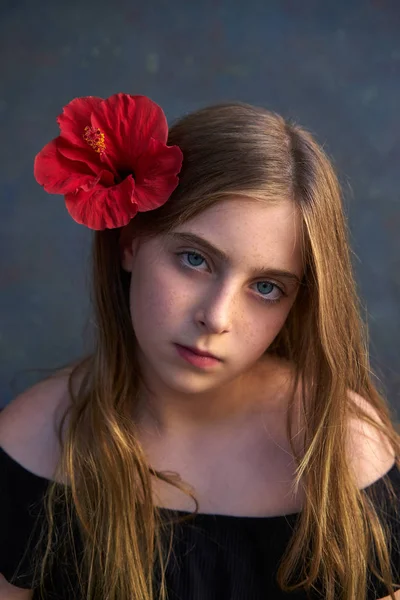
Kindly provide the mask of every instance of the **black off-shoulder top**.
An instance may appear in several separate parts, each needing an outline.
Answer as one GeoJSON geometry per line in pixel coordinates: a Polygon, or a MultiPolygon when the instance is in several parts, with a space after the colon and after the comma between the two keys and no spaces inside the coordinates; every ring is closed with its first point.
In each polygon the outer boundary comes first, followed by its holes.
{"type": "MultiPolygon", "coordinates": [[[[167,583],[169,600],[281,600],[319,598],[323,596],[307,596],[305,592],[285,593],[280,590],[275,580],[278,564],[290,539],[293,528],[300,513],[269,517],[250,517],[200,513],[191,520],[174,526],[174,547],[173,558],[167,566],[167,583]]],[[[35,524],[49,480],[30,472],[0,448],[0,572],[10,581],[19,587],[34,588],[30,559],[32,555],[29,551],[21,563],[25,549],[35,545],[35,524]]],[[[57,563],[46,591],[48,600],[79,600],[78,592],[72,592],[74,577],[66,558],[57,563]]],[[[386,512],[388,495],[382,479],[390,478],[398,496],[400,513],[400,471],[395,464],[381,479],[364,489],[378,507],[386,512]]],[[[400,524],[395,514],[388,514],[392,537],[392,548],[391,557],[396,583],[400,583],[400,524]]],[[[388,595],[388,590],[370,573],[367,600],[376,600],[388,595]]],[[[163,508],[162,512],[175,516],[189,513],[163,508]]]]}

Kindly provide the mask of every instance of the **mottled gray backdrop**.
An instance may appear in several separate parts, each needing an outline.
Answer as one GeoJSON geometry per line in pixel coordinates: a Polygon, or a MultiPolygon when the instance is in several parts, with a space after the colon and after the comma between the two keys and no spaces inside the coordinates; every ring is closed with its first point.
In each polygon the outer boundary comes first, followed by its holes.
{"type": "Polygon", "coordinates": [[[206,104],[235,99],[265,106],[295,119],[311,130],[334,159],[346,196],[359,290],[366,307],[371,339],[371,360],[388,392],[390,402],[400,416],[400,271],[400,170],[400,3],[396,0],[273,0],[149,0],[145,3],[134,0],[67,0],[0,0],[0,171],[0,405],[6,404],[15,394],[44,375],[27,369],[55,367],[79,355],[84,347],[85,326],[90,316],[87,293],[87,269],[90,232],[70,219],[61,196],[48,196],[33,178],[33,156],[59,132],[55,120],[64,105],[76,96],[91,95],[106,97],[118,91],[148,95],[163,107],[169,120],[206,104]]]}

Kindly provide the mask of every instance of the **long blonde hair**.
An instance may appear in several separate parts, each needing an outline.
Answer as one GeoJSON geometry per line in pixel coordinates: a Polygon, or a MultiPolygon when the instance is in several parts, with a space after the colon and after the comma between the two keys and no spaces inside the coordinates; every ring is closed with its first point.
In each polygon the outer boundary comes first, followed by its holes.
{"type": "MultiPolygon", "coordinates": [[[[295,488],[302,484],[305,500],[301,515],[278,572],[278,583],[284,591],[322,589],[324,599],[365,600],[368,567],[393,591],[390,567],[390,542],[385,523],[363,491],[357,488],[350,470],[343,442],[351,413],[362,418],[385,434],[395,450],[396,462],[400,465],[400,438],[393,425],[393,412],[372,379],[368,353],[367,332],[352,270],[347,228],[338,180],[325,153],[308,132],[276,114],[244,104],[234,103],[208,107],[184,117],[171,128],[168,144],[178,144],[185,155],[179,185],[167,203],[159,209],[138,215],[129,226],[134,235],[157,235],[179,225],[229,195],[239,194],[274,202],[291,197],[302,217],[305,273],[302,287],[285,323],[268,352],[291,361],[295,368],[292,396],[300,383],[305,421],[303,451],[300,456],[293,445],[293,416],[291,407],[287,415],[287,433],[297,465],[295,488]],[[382,422],[377,423],[350,401],[349,389],[359,394],[375,408],[382,422]]],[[[121,230],[95,232],[93,246],[93,301],[96,320],[94,350],[73,369],[69,383],[71,404],[58,431],[62,450],[58,472],[69,484],[50,483],[46,504],[48,529],[45,556],[41,558],[41,584],[53,561],[59,560],[62,545],[72,544],[74,533],[80,532],[81,554],[76,553],[77,580],[82,584],[83,597],[89,600],[153,600],[166,598],[165,571],[172,544],[172,525],[165,522],[153,502],[151,490],[152,476],[184,489],[198,505],[189,485],[171,474],[153,471],[135,434],[134,410],[138,402],[141,376],[136,359],[136,343],[128,305],[130,275],[121,269],[120,250],[121,230]],[[56,510],[61,501],[67,525],[61,541],[56,535],[56,510]],[[160,588],[155,590],[154,571],[159,572],[160,588]]]]}

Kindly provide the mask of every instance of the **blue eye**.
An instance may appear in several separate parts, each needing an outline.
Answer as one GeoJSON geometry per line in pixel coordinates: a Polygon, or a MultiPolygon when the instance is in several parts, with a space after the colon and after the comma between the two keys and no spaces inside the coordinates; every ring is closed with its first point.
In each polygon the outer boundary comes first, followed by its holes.
{"type": "Polygon", "coordinates": [[[275,284],[271,282],[266,281],[262,281],[255,284],[257,289],[261,296],[261,300],[267,303],[272,304],[280,301],[285,294],[281,288],[275,284]],[[278,297],[271,297],[267,296],[275,289],[276,289],[278,293],[278,297]]]}
{"type": "Polygon", "coordinates": [[[274,286],[275,285],[269,282],[258,282],[256,285],[258,289],[258,291],[262,294],[267,294],[271,292],[274,286]]]}
{"type": "Polygon", "coordinates": [[[192,252],[188,252],[187,255],[189,264],[190,264],[193,266],[199,266],[204,262],[204,258],[200,255],[192,252]]]}
{"type": "Polygon", "coordinates": [[[178,255],[181,257],[182,262],[185,266],[196,267],[202,266],[206,261],[204,257],[200,254],[196,252],[190,251],[186,251],[188,252],[183,252],[178,255]]]}

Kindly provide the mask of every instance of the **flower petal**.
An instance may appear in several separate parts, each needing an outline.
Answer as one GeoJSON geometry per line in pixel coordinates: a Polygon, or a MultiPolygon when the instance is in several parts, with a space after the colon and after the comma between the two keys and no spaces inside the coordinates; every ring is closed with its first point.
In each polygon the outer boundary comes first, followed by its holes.
{"type": "Polygon", "coordinates": [[[116,169],[125,172],[133,172],[138,157],[147,149],[150,139],[153,138],[165,144],[168,136],[168,125],[163,111],[158,105],[145,96],[134,96],[120,93],[114,95],[95,106],[93,110],[91,123],[94,128],[98,128],[105,134],[106,155],[108,160],[112,162],[116,169]]]}
{"type": "Polygon", "coordinates": [[[104,230],[104,229],[121,227],[127,224],[136,214],[138,209],[134,197],[135,183],[131,175],[122,182],[115,186],[107,188],[101,185],[96,186],[93,190],[88,192],[80,191],[76,194],[69,194],[65,196],[66,208],[75,221],[88,227],[95,230],[104,230]]]}
{"type": "Polygon", "coordinates": [[[103,187],[111,187],[115,185],[114,177],[112,173],[107,170],[102,170],[99,175],[87,184],[80,186],[83,191],[90,191],[99,184],[103,187]]]}
{"type": "Polygon", "coordinates": [[[94,180],[94,176],[85,163],[78,163],[70,161],[58,153],[56,139],[49,143],[36,155],[34,163],[34,175],[38,183],[43,186],[48,193],[61,194],[74,193],[79,187],[90,185],[94,180]]]}
{"type": "Polygon", "coordinates": [[[87,149],[88,145],[83,138],[84,130],[86,126],[90,126],[91,115],[94,109],[103,102],[102,98],[91,96],[74,99],[63,108],[63,113],[58,116],[57,121],[60,127],[61,133],[61,137],[68,141],[72,145],[87,149]]]}
{"type": "Polygon", "coordinates": [[[138,204],[138,210],[142,212],[154,209],[165,203],[179,183],[177,175],[180,172],[183,158],[182,152],[178,146],[166,146],[157,140],[151,139],[149,143],[149,147],[147,152],[141,155],[137,161],[136,170],[136,186],[135,197],[138,204]]]}
{"type": "Polygon", "coordinates": [[[93,174],[96,175],[101,172],[104,167],[97,153],[88,145],[84,147],[78,147],[70,144],[70,142],[59,136],[56,140],[57,149],[61,155],[70,160],[84,163],[93,174]]]}

